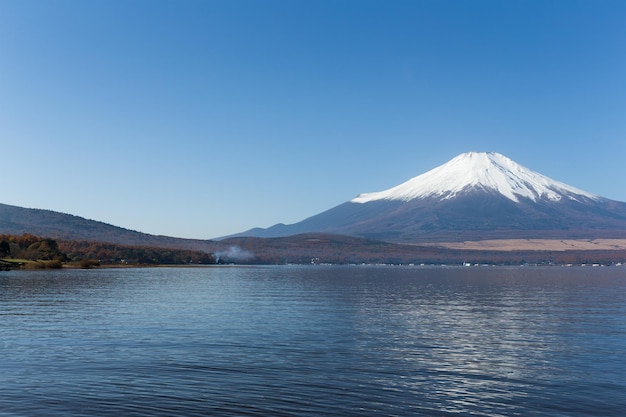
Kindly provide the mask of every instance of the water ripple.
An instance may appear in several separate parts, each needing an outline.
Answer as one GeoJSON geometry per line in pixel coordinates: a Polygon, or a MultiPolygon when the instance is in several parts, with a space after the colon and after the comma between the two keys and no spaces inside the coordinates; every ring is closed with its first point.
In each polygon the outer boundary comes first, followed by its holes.
{"type": "Polygon", "coordinates": [[[226,268],[0,272],[0,416],[208,416],[334,416],[509,416],[514,415],[559,416],[619,415],[626,407],[626,365],[623,360],[626,343],[626,277],[621,268],[588,269],[580,268],[474,268],[466,269],[343,267],[253,267],[226,268]]]}

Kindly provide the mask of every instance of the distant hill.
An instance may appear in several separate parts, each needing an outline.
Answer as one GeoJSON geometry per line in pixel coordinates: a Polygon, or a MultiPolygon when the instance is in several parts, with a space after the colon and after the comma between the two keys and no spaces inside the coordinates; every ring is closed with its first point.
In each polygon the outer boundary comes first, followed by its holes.
{"type": "Polygon", "coordinates": [[[363,237],[317,233],[307,233],[275,238],[243,237],[226,238],[220,241],[185,239],[146,234],[75,216],[46,210],[30,209],[0,204],[0,234],[22,235],[27,234],[58,239],[60,248],[71,256],[86,256],[107,262],[116,262],[116,258],[123,257],[137,263],[155,262],[170,263],[184,255],[185,259],[194,254],[169,253],[161,251],[150,251],[149,247],[202,251],[212,255],[214,261],[222,263],[255,264],[392,263],[460,264],[465,262],[506,264],[535,263],[610,263],[626,261],[626,250],[569,251],[497,250],[463,250],[428,244],[398,244],[363,237]],[[101,242],[95,246],[88,242],[101,242]]]}
{"type": "Polygon", "coordinates": [[[518,164],[501,154],[470,152],[459,156],[440,166],[388,190],[362,194],[347,202],[294,224],[278,224],[266,229],[255,228],[232,236],[278,237],[306,233],[326,233],[365,237],[392,242],[410,243],[522,238],[579,239],[626,238],[626,203],[611,200],[583,191],[540,174],[518,164]]]}
{"type": "Polygon", "coordinates": [[[212,242],[208,240],[187,239],[153,235],[118,227],[98,221],[86,219],[78,216],[48,210],[25,208],[3,204],[0,204],[0,233],[16,235],[20,235],[25,233],[62,240],[70,240],[104,242],[127,245],[135,245],[209,251],[213,250],[212,242]]]}
{"type": "Polygon", "coordinates": [[[608,264],[626,261],[626,249],[605,250],[475,250],[452,249],[431,244],[397,244],[359,237],[313,233],[305,234],[274,238],[238,237],[225,239],[220,242],[222,246],[216,256],[220,261],[253,264],[281,264],[292,263],[305,264],[309,263],[316,264],[384,263],[403,264],[435,264],[460,265],[465,263],[478,264],[493,264],[516,265],[527,263],[536,264],[590,264],[597,263],[608,264]]]}

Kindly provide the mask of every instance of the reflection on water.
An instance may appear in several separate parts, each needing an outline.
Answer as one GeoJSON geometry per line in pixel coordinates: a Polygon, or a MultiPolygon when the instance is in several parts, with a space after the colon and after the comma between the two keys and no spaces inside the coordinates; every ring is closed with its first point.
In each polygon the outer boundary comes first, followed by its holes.
{"type": "Polygon", "coordinates": [[[280,415],[303,416],[336,415],[480,415],[497,416],[526,415],[565,416],[620,415],[626,407],[626,365],[623,359],[626,346],[626,270],[619,268],[434,268],[387,267],[240,267],[0,272],[0,415],[280,415]]]}

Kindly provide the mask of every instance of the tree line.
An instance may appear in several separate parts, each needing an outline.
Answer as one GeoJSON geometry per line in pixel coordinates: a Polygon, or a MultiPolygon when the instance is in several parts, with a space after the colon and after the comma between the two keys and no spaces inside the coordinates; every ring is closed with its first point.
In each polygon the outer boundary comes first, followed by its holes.
{"type": "Polygon", "coordinates": [[[216,262],[213,255],[202,251],[182,250],[142,246],[134,246],[97,242],[66,240],[59,240],[27,234],[20,235],[0,234],[0,259],[3,266],[19,266],[27,268],[59,268],[65,265],[88,267],[97,266],[102,264],[113,265],[155,265],[212,264],[216,262]]]}

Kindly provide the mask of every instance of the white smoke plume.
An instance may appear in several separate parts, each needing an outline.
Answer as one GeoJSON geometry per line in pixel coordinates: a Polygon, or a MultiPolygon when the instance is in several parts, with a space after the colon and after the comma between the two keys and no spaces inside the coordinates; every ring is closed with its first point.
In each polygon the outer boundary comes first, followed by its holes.
{"type": "Polygon", "coordinates": [[[219,251],[214,254],[217,263],[220,261],[229,262],[246,261],[251,259],[255,256],[253,253],[247,250],[241,248],[237,246],[230,246],[227,250],[219,251]]]}

